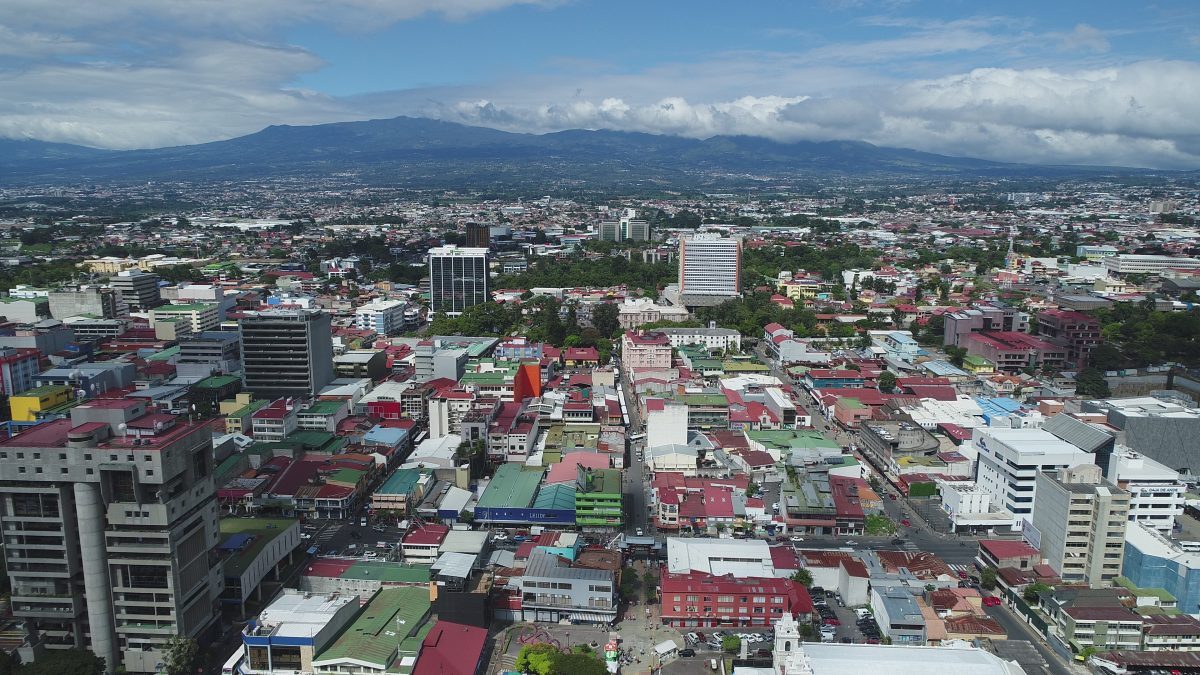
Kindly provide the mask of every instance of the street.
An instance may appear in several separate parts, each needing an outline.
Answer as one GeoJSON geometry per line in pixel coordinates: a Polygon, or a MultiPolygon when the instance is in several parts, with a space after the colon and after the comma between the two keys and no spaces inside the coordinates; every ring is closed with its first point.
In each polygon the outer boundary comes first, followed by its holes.
{"type": "Polygon", "coordinates": [[[1077,675],[1077,672],[1046,644],[1038,633],[1004,605],[992,607],[983,607],[987,614],[998,622],[1008,635],[1009,640],[1024,640],[1029,642],[1045,660],[1050,670],[1053,675],[1077,675]]]}

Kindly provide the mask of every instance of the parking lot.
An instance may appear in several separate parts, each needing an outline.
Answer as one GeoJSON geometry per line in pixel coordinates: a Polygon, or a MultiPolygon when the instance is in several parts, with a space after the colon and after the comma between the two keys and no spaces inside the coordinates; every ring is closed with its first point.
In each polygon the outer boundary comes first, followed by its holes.
{"type": "Polygon", "coordinates": [[[684,638],[687,643],[687,647],[694,649],[697,657],[710,657],[715,656],[722,651],[722,639],[728,636],[736,636],[748,643],[748,653],[752,656],[762,651],[764,656],[773,649],[774,641],[774,633],[767,630],[756,630],[745,628],[726,628],[724,629],[695,629],[684,633],[684,638]]]}
{"type": "Polygon", "coordinates": [[[880,639],[880,636],[873,634],[864,634],[863,630],[857,624],[857,616],[854,609],[840,606],[833,597],[825,597],[825,607],[819,605],[819,594],[814,594],[814,618],[821,622],[826,618],[822,614],[823,609],[825,615],[832,613],[833,618],[837,620],[839,625],[834,626],[831,639],[826,639],[818,632],[813,639],[824,639],[824,641],[841,642],[848,640],[854,643],[863,643],[871,639],[880,639]]]}

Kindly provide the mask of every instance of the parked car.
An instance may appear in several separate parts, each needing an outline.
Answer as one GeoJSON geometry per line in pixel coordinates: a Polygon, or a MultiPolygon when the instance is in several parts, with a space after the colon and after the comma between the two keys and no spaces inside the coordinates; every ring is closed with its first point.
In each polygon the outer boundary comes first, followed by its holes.
{"type": "Polygon", "coordinates": [[[991,607],[1000,606],[1002,603],[1001,598],[993,596],[983,598],[983,605],[991,607]]]}
{"type": "Polygon", "coordinates": [[[696,654],[695,650],[691,648],[686,648],[679,651],[679,655],[682,657],[694,657],[696,654]]]}
{"type": "Polygon", "coordinates": [[[802,542],[806,540],[802,537],[797,535],[794,535],[790,537],[790,541],[795,542],[802,542]]]}
{"type": "Polygon", "coordinates": [[[903,519],[901,520],[901,524],[905,527],[911,527],[911,521],[908,519],[903,519]]]}
{"type": "Polygon", "coordinates": [[[694,632],[688,632],[685,637],[691,643],[695,643],[700,641],[699,636],[694,632]]]}

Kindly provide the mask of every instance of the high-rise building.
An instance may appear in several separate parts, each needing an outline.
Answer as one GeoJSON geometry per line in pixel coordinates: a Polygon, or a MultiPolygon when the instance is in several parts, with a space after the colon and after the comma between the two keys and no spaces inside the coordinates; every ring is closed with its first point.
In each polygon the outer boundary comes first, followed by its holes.
{"type": "Polygon", "coordinates": [[[162,303],[161,296],[158,284],[160,277],[156,274],[148,273],[137,269],[119,272],[116,276],[110,277],[110,284],[131,311],[141,311],[150,309],[162,303]]]}
{"type": "Polygon", "coordinates": [[[597,234],[599,241],[606,241],[617,242],[621,241],[622,235],[621,223],[618,221],[602,221],[598,227],[597,234]]]}
{"type": "Polygon", "coordinates": [[[469,223],[466,227],[465,246],[469,248],[481,248],[485,249],[490,248],[491,238],[491,229],[489,225],[476,223],[469,223]]]}
{"type": "Polygon", "coordinates": [[[597,236],[600,241],[610,241],[614,242],[627,241],[648,241],[650,237],[650,224],[646,221],[636,219],[636,210],[627,208],[619,220],[603,221],[597,226],[597,236]]]}
{"type": "Polygon", "coordinates": [[[1066,583],[1085,582],[1095,587],[1108,585],[1121,574],[1124,555],[1124,543],[1130,503],[1130,494],[1103,478],[1100,467],[1093,464],[1084,464],[1053,472],[1039,472],[1037,478],[1037,496],[1033,516],[1033,525],[1040,535],[1040,548],[1042,555],[1066,583]]]}
{"type": "Polygon", "coordinates": [[[0,442],[0,522],[5,538],[4,555],[12,592],[11,612],[25,623],[33,649],[87,649],[106,659],[108,673],[122,667],[129,672],[157,672],[167,640],[176,635],[198,637],[214,623],[223,583],[223,566],[209,557],[219,542],[218,513],[214,485],[210,426],[151,411],[142,399],[104,399],[73,407],[69,417],[47,422],[0,442]]]}
{"type": "Polygon", "coordinates": [[[333,379],[331,318],[321,310],[299,309],[295,310],[269,310],[246,315],[238,322],[241,336],[244,386],[258,398],[275,399],[275,398],[313,396],[333,379]]]}
{"type": "Polygon", "coordinates": [[[431,310],[436,313],[443,312],[451,316],[459,315],[466,309],[489,300],[490,281],[489,272],[489,257],[487,248],[465,248],[449,245],[430,249],[428,255],[431,301],[431,310]]]}
{"type": "Polygon", "coordinates": [[[625,232],[625,239],[632,241],[648,241],[650,238],[650,226],[649,221],[633,219],[627,219],[622,221],[622,225],[625,232]]]}
{"type": "Polygon", "coordinates": [[[699,233],[681,238],[679,245],[679,292],[681,296],[733,297],[740,294],[741,240],[734,238],[727,238],[714,233],[699,233]]]}

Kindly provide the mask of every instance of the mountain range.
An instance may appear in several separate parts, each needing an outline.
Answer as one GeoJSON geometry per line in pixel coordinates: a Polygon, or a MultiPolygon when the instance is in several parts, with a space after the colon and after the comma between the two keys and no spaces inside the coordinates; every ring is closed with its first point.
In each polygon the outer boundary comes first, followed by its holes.
{"type": "Polygon", "coordinates": [[[539,185],[676,187],[737,186],[833,176],[923,178],[1016,177],[1028,178],[1144,172],[1136,169],[1012,164],[879,146],[857,141],[781,142],[750,136],[717,136],[705,139],[604,130],[572,130],[543,134],[515,133],[422,118],[397,118],[303,126],[271,126],[253,134],[217,142],[155,149],[117,151],[38,141],[0,139],[0,184],[160,181],[209,181],[284,178],[350,178],[367,183],[405,184],[425,188],[490,188],[539,185]]]}

